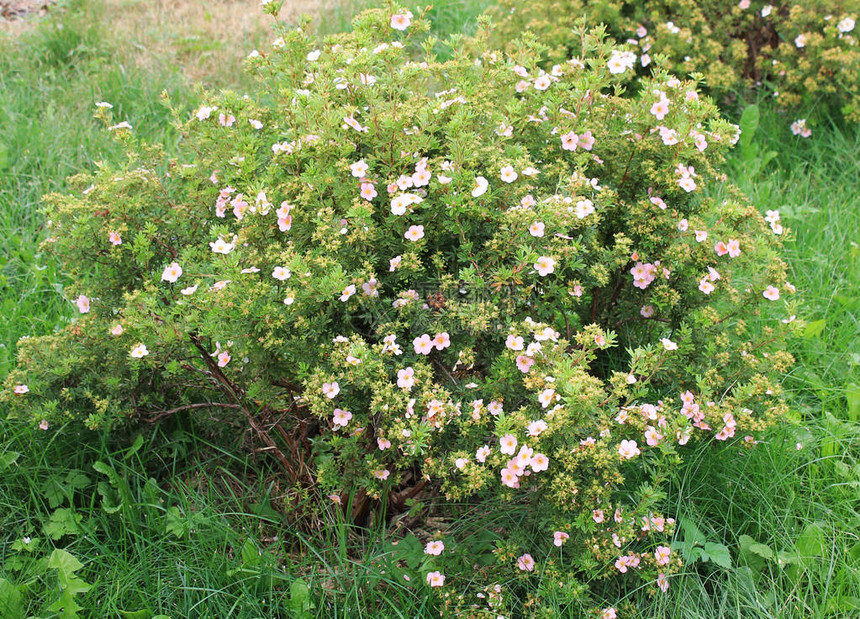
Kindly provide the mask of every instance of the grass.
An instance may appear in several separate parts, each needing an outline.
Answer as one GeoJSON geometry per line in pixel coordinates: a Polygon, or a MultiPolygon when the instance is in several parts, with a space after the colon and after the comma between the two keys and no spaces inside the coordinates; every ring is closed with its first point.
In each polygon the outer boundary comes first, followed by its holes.
{"type": "MultiPolygon", "coordinates": [[[[398,523],[357,530],[330,514],[336,526],[313,532],[284,517],[283,505],[312,497],[291,495],[265,457],[245,453],[238,444],[209,440],[186,419],[178,418],[124,438],[61,429],[48,435],[0,419],[0,617],[58,616],[47,608],[61,597],[60,572],[44,560],[54,548],[63,548],[84,563],[76,573],[95,588],[74,597],[84,616],[179,617],[431,617],[429,599],[402,585],[388,566],[398,523]],[[23,596],[9,594],[6,580],[25,583],[23,596]],[[32,552],[13,550],[25,535],[31,538],[32,552]]],[[[668,511],[683,521],[678,542],[696,538],[728,547],[733,561],[729,570],[710,561],[687,562],[684,573],[671,580],[670,595],[652,598],[634,591],[628,598],[642,616],[689,618],[728,617],[856,617],[860,611],[860,396],[858,370],[858,230],[860,226],[860,132],[836,126],[817,127],[811,140],[794,139],[786,129],[790,120],[765,110],[755,144],[778,155],[766,168],[754,174],[737,160],[728,165],[732,175],[762,211],[778,208],[790,230],[785,254],[802,300],[797,314],[809,327],[791,346],[798,362],[783,384],[790,393],[795,418],[752,450],[726,453],[700,448],[669,484],[668,511]]],[[[63,187],[65,177],[118,154],[110,138],[92,118],[94,101],[111,101],[116,120],[128,120],[141,136],[170,144],[175,140],[158,100],[161,89],[189,108],[195,100],[194,79],[216,86],[243,86],[240,75],[225,69],[238,46],[214,31],[237,15],[237,3],[217,2],[204,12],[194,2],[173,25],[155,29],[165,4],[110,0],[103,4],[75,1],[47,22],[0,44],[0,377],[12,368],[16,339],[64,327],[69,308],[61,297],[63,277],[58,266],[44,259],[37,246],[44,236],[39,210],[40,195],[63,187]],[[111,11],[124,11],[130,21],[116,32],[105,25],[111,11]]],[[[454,538],[469,537],[529,515],[515,510],[463,511],[425,526],[450,529],[454,538]]],[[[442,35],[468,28],[488,1],[464,0],[440,4],[433,14],[442,35]]],[[[332,7],[323,29],[343,29],[362,1],[332,7]]],[[[558,601],[555,617],[581,616],[558,601]]],[[[251,18],[241,26],[249,38],[259,32],[251,18]]]]}

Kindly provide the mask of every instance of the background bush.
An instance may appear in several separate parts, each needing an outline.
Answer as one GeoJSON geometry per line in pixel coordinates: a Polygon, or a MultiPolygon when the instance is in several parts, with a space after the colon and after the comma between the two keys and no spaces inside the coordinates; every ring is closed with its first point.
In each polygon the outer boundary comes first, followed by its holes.
{"type": "Polygon", "coordinates": [[[571,34],[571,27],[584,15],[591,24],[604,23],[618,43],[626,42],[637,55],[637,65],[641,74],[649,73],[653,57],[665,56],[665,67],[682,76],[700,74],[708,90],[718,101],[730,101],[738,95],[746,98],[748,91],[762,89],[783,108],[814,117],[841,116],[852,123],[860,119],[860,52],[855,24],[858,14],[856,4],[837,0],[796,3],[775,3],[727,0],[642,2],[563,0],[538,0],[534,2],[501,0],[495,14],[499,22],[499,40],[504,41],[529,28],[552,49],[551,56],[556,59],[566,58],[577,46],[577,38],[571,34]]]}

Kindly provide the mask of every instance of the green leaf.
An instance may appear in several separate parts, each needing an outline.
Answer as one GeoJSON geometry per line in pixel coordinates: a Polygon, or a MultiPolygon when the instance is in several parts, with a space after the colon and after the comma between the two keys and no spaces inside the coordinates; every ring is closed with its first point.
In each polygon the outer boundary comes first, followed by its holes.
{"type": "Polygon", "coordinates": [[[123,456],[123,460],[128,460],[142,448],[144,444],[144,440],[143,435],[138,435],[132,445],[126,452],[123,456]]]}
{"type": "Polygon", "coordinates": [[[168,509],[166,514],[165,531],[179,538],[185,537],[190,529],[190,525],[177,506],[173,506],[168,509]]]}
{"type": "Polygon", "coordinates": [[[760,112],[758,106],[754,105],[748,105],[743,112],[739,124],[741,130],[740,145],[742,149],[747,149],[751,144],[756,131],[759,125],[760,117],[760,112]]]}
{"type": "Polygon", "coordinates": [[[43,496],[48,500],[50,508],[55,509],[64,503],[69,497],[66,488],[59,478],[52,475],[43,484],[41,489],[43,496]]]}
{"type": "Polygon", "coordinates": [[[256,567],[260,566],[262,562],[261,555],[256,545],[251,538],[245,540],[241,550],[242,567],[256,567]]]}
{"type": "Polygon", "coordinates": [[[111,466],[101,461],[97,461],[92,465],[94,470],[107,476],[110,482],[100,482],[97,487],[98,492],[102,497],[102,507],[106,513],[112,514],[118,512],[121,508],[123,503],[122,492],[125,486],[122,478],[116,470],[111,466]]]}
{"type": "Polygon", "coordinates": [[[820,336],[823,332],[825,328],[826,324],[826,319],[822,319],[815,321],[811,322],[806,325],[801,335],[806,338],[812,338],[820,336]]]}
{"type": "Polygon", "coordinates": [[[731,555],[729,549],[724,545],[710,542],[706,542],[704,546],[704,550],[707,554],[712,562],[726,569],[731,569],[732,565],[731,555]]]}
{"type": "Polygon", "coordinates": [[[0,578],[0,616],[9,619],[23,619],[25,616],[22,593],[16,586],[6,579],[0,578]]]}
{"type": "Polygon", "coordinates": [[[3,472],[11,467],[17,461],[21,454],[16,452],[8,452],[0,455],[0,472],[3,472]]]}
{"type": "Polygon", "coordinates": [[[105,512],[109,514],[115,513],[121,509],[122,505],[122,501],[117,491],[107,482],[99,482],[97,489],[102,498],[102,507],[105,512]]]}
{"type": "Polygon", "coordinates": [[[48,522],[44,524],[43,530],[52,540],[57,541],[66,535],[77,535],[82,532],[79,524],[82,520],[82,516],[67,508],[58,508],[51,515],[48,522]]]}
{"type": "Polygon", "coordinates": [[[62,611],[60,615],[61,619],[77,619],[81,616],[76,612],[82,609],[75,600],[76,595],[89,591],[93,587],[74,573],[83,567],[79,560],[63,549],[54,549],[48,561],[49,568],[58,570],[58,579],[61,590],[60,598],[48,608],[54,611],[62,611]]]}
{"type": "Polygon", "coordinates": [[[855,422],[860,422],[860,386],[854,383],[851,383],[846,386],[846,398],[848,406],[848,413],[849,419],[855,422]]]}
{"type": "Polygon", "coordinates": [[[773,558],[774,554],[773,550],[768,546],[764,544],[757,543],[752,545],[748,548],[751,552],[765,559],[769,560],[773,558]]]}
{"type": "Polygon", "coordinates": [[[804,558],[822,557],[825,553],[825,534],[823,528],[817,523],[811,523],[805,527],[795,544],[799,555],[804,558]]]}
{"type": "Polygon", "coordinates": [[[290,594],[288,606],[297,617],[303,618],[309,615],[309,612],[313,605],[310,599],[310,588],[304,580],[300,579],[296,579],[291,583],[290,590],[290,594]]]}

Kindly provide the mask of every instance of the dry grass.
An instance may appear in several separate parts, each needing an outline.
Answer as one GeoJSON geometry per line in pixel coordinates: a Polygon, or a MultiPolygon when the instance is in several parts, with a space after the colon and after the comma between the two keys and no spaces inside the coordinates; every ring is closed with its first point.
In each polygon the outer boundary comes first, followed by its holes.
{"type": "MultiPolygon", "coordinates": [[[[123,61],[143,68],[175,71],[190,83],[200,83],[206,87],[221,87],[234,86],[242,82],[243,60],[252,49],[266,47],[273,38],[272,29],[275,20],[262,12],[259,0],[96,0],[85,5],[89,18],[100,21],[119,48],[119,56],[123,61]]],[[[64,9],[49,6],[54,0],[0,0],[0,37],[8,36],[15,37],[35,27],[52,11],[64,9]]],[[[278,21],[294,24],[304,13],[316,17],[333,8],[348,4],[351,0],[285,0],[278,21]]]]}
{"type": "MultiPolygon", "coordinates": [[[[257,0],[110,0],[104,0],[105,8],[104,18],[109,21],[119,41],[125,41],[126,49],[135,63],[142,66],[155,65],[174,68],[190,81],[216,87],[235,84],[240,81],[242,73],[242,61],[250,50],[267,45],[271,38],[272,18],[263,13],[257,0]]],[[[286,0],[279,19],[287,22],[294,21],[304,13],[318,15],[326,6],[326,0],[286,0]]]]}

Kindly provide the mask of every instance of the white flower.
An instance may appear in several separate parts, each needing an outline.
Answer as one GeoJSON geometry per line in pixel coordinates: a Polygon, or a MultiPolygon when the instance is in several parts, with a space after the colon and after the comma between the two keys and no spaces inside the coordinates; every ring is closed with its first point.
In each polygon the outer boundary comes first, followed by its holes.
{"type": "Polygon", "coordinates": [[[475,180],[475,185],[471,193],[472,197],[478,197],[486,193],[489,184],[486,178],[482,176],[478,176],[475,180]]]}
{"type": "Polygon", "coordinates": [[[291,277],[291,271],[284,267],[278,266],[273,269],[272,276],[280,281],[283,281],[291,277]]]}
{"type": "Polygon", "coordinates": [[[136,358],[141,358],[149,354],[149,352],[145,345],[141,343],[132,348],[130,353],[131,357],[136,358]]]}
{"type": "Polygon", "coordinates": [[[215,107],[205,106],[201,106],[194,115],[197,117],[198,121],[202,121],[207,119],[212,115],[210,114],[218,108],[215,107]]]}
{"type": "Polygon", "coordinates": [[[853,30],[855,26],[855,20],[851,17],[846,17],[837,24],[837,29],[842,33],[847,33],[853,30]]]}
{"type": "Polygon", "coordinates": [[[627,51],[613,50],[607,65],[611,74],[620,74],[633,67],[636,61],[636,55],[631,52],[627,51]]]}

